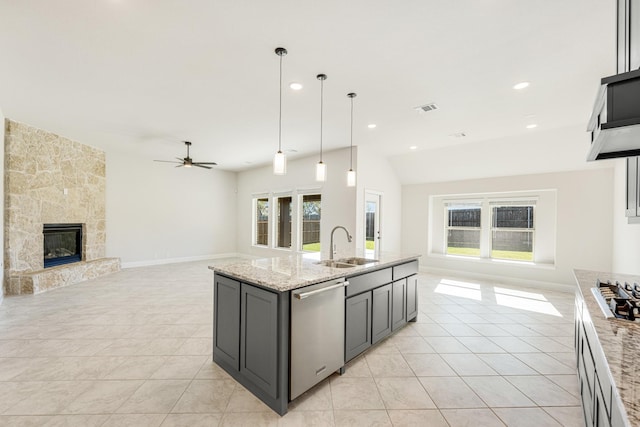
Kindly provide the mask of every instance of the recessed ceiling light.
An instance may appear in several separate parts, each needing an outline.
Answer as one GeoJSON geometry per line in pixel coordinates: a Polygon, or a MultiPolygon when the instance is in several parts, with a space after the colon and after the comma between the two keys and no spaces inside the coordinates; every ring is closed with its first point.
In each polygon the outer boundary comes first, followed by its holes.
{"type": "Polygon", "coordinates": [[[517,90],[521,90],[527,88],[530,84],[531,83],[525,81],[523,82],[518,83],[513,86],[513,89],[517,90]]]}
{"type": "Polygon", "coordinates": [[[369,124],[368,127],[369,129],[373,129],[377,127],[377,125],[372,123],[373,124],[369,124]]]}
{"type": "Polygon", "coordinates": [[[418,147],[414,145],[412,146],[410,146],[409,149],[412,150],[416,150],[418,147]]]}
{"type": "Polygon", "coordinates": [[[294,82],[289,85],[289,87],[293,90],[301,90],[303,87],[303,85],[299,83],[294,82]]]}
{"type": "Polygon", "coordinates": [[[530,124],[525,127],[528,129],[533,129],[537,127],[539,125],[535,124],[530,124]]]}

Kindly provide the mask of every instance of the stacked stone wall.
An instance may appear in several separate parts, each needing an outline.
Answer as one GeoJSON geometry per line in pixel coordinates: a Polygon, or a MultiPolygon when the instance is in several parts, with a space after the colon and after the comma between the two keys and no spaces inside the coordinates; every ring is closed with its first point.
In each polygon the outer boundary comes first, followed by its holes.
{"type": "Polygon", "coordinates": [[[5,279],[5,290],[7,294],[22,294],[20,276],[43,269],[43,223],[83,223],[83,261],[92,261],[105,256],[106,229],[105,218],[105,196],[106,174],[105,152],[37,128],[9,120],[5,120],[5,279]]]}

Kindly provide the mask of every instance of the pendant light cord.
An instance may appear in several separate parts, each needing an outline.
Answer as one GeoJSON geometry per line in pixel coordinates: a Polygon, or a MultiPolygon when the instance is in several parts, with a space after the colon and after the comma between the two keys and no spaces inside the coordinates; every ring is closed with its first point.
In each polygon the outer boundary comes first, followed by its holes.
{"type": "Polygon", "coordinates": [[[352,158],[353,148],[352,150],[353,144],[353,97],[351,97],[351,114],[350,133],[350,170],[352,170],[352,158]]]}
{"type": "Polygon", "coordinates": [[[321,87],[320,118],[320,163],[322,163],[323,145],[323,94],[324,78],[322,78],[321,80],[320,78],[321,83],[321,87]]]}
{"type": "Polygon", "coordinates": [[[282,65],[283,55],[279,53],[280,59],[280,63],[279,76],[280,80],[279,93],[279,137],[278,135],[279,141],[279,147],[278,151],[280,154],[281,150],[281,139],[282,117],[282,65]]]}

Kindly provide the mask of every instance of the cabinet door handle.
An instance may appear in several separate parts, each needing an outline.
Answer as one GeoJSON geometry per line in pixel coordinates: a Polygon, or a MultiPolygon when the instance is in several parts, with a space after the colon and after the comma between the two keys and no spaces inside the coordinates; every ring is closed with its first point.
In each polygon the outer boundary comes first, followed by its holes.
{"type": "Polygon", "coordinates": [[[315,295],[331,290],[341,287],[347,286],[348,282],[344,281],[346,282],[340,282],[333,285],[329,286],[319,289],[307,292],[301,293],[293,293],[294,297],[301,300],[311,296],[315,295]]]}

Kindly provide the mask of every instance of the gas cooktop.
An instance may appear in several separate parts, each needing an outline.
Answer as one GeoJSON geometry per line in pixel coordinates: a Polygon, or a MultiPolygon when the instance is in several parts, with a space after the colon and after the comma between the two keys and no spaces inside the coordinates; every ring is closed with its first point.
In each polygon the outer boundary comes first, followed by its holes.
{"type": "Polygon", "coordinates": [[[637,283],[630,284],[626,282],[622,283],[616,281],[614,285],[610,281],[602,282],[597,279],[596,287],[591,289],[606,317],[612,317],[634,321],[640,321],[640,285],[637,283]]]}

